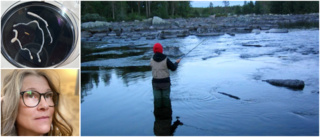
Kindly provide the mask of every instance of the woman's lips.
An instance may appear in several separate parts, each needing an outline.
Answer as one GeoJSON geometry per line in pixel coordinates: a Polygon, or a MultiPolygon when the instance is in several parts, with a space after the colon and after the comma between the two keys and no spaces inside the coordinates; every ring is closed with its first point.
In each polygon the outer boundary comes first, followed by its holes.
{"type": "Polygon", "coordinates": [[[49,118],[49,116],[43,116],[35,118],[35,120],[48,120],[49,118]]]}

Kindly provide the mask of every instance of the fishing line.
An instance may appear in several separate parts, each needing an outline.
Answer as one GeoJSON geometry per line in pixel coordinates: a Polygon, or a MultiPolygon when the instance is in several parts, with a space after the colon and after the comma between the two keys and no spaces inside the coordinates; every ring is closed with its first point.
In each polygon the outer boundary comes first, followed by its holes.
{"type": "Polygon", "coordinates": [[[188,54],[191,52],[200,45],[206,40],[208,40],[206,39],[208,38],[204,39],[197,45],[184,55],[179,59],[182,59],[188,54]]]}

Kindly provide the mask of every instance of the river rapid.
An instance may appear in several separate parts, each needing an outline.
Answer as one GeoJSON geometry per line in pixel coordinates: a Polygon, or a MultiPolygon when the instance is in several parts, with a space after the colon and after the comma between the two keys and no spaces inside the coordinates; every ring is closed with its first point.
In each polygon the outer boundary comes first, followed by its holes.
{"type": "MultiPolygon", "coordinates": [[[[202,37],[192,36],[181,38],[158,40],[147,40],[143,38],[136,40],[112,38],[105,42],[95,43],[83,42],[81,46],[99,49],[93,52],[88,52],[82,56],[81,81],[81,135],[119,136],[140,136],[167,135],[190,136],[222,136],[226,135],[235,136],[274,136],[291,136],[295,135],[312,136],[319,136],[319,29],[310,30],[289,30],[289,33],[268,33],[264,32],[256,33],[237,34],[233,36],[226,34],[219,36],[202,37]],[[182,53],[186,53],[199,44],[195,49],[182,59],[177,70],[171,73],[171,100],[169,100],[170,107],[155,112],[152,87],[151,83],[152,77],[149,61],[153,54],[152,47],[155,42],[159,42],[165,47],[178,47],[182,53]],[[293,90],[288,88],[274,86],[263,81],[267,79],[298,79],[304,81],[305,87],[301,90],[293,90]],[[237,99],[218,93],[222,92],[239,97],[237,99]],[[177,124],[177,119],[179,119],[182,124],[177,124]]],[[[174,61],[180,57],[174,56],[169,56],[170,61],[174,61]]]]}

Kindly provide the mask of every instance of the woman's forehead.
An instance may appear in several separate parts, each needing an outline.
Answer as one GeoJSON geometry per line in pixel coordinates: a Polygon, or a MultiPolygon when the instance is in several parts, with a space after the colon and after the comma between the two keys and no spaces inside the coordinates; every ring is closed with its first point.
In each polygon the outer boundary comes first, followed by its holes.
{"type": "Polygon", "coordinates": [[[50,90],[51,92],[51,89],[46,78],[44,76],[38,75],[30,75],[26,76],[23,80],[22,85],[22,90],[37,90],[39,92],[46,92],[50,90]]]}

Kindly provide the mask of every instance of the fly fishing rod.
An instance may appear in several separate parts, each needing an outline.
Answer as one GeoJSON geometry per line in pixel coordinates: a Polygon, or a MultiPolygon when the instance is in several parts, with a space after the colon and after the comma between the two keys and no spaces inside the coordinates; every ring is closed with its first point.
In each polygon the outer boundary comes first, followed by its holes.
{"type": "Polygon", "coordinates": [[[206,40],[208,39],[203,39],[202,41],[193,48],[188,52],[181,57],[180,59],[182,59],[196,48],[200,45],[206,40]]]}

